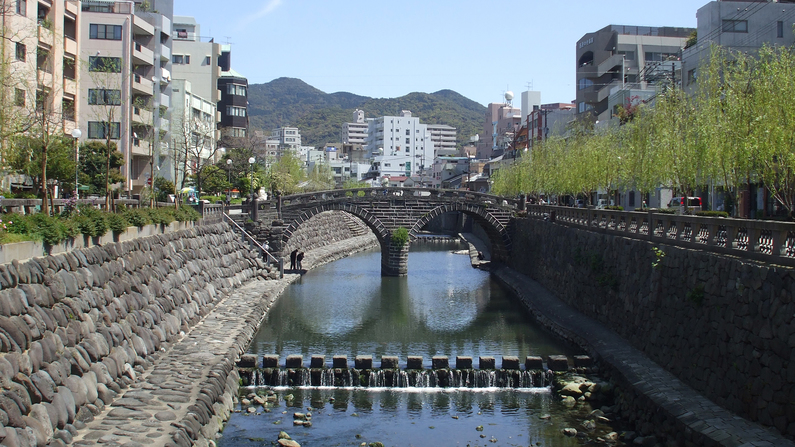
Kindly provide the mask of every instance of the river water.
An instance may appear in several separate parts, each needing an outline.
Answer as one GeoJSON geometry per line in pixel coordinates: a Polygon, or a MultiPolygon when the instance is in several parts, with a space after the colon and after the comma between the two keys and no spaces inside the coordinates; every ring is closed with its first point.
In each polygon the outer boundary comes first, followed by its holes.
{"type": "MultiPolygon", "coordinates": [[[[467,247],[457,242],[413,243],[409,256],[408,277],[381,277],[380,250],[370,250],[308,271],[300,280],[288,287],[268,314],[247,352],[259,355],[278,355],[282,366],[288,355],[302,355],[307,367],[311,355],[324,355],[329,366],[334,355],[347,355],[351,367],[357,355],[372,355],[374,367],[379,365],[381,356],[397,356],[403,369],[408,356],[422,356],[424,366],[429,369],[432,356],[447,355],[453,367],[456,355],[472,356],[476,368],[479,356],[494,356],[499,367],[502,356],[576,355],[581,351],[553,337],[534,323],[519,303],[486,272],[471,268],[468,256],[454,253],[467,247]]],[[[601,425],[586,438],[565,437],[561,429],[578,426],[592,409],[586,402],[569,409],[546,386],[519,388],[272,387],[244,389],[244,393],[274,393],[272,404],[249,414],[243,406],[232,416],[219,441],[220,446],[249,446],[274,445],[280,431],[286,431],[303,446],[359,446],[378,441],[387,446],[461,445],[580,446],[613,429],[601,425]],[[311,412],[311,427],[293,426],[294,412],[311,412]]]]}

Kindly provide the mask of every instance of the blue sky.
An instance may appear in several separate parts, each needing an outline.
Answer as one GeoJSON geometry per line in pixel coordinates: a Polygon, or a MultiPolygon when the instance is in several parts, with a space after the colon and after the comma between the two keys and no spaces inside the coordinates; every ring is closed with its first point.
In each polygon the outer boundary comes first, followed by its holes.
{"type": "Polygon", "coordinates": [[[575,98],[574,65],[575,43],[585,34],[611,24],[696,27],[696,10],[707,0],[621,0],[601,1],[571,0],[449,0],[247,0],[207,1],[175,0],[175,15],[193,16],[200,23],[202,36],[214,37],[216,42],[232,43],[232,66],[252,83],[265,83],[280,77],[298,78],[327,93],[343,91],[376,98],[394,98],[413,92],[431,93],[443,89],[450,89],[484,105],[501,101],[506,89],[517,93],[531,88],[542,91],[542,103],[571,102],[575,98]]]}

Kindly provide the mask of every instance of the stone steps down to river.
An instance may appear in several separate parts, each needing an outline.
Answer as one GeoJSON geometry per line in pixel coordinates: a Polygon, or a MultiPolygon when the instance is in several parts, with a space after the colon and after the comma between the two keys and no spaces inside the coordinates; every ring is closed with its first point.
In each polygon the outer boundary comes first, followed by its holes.
{"type": "MultiPolygon", "coordinates": [[[[520,388],[548,386],[555,372],[561,372],[570,370],[569,359],[564,355],[551,355],[545,360],[538,356],[527,356],[523,366],[517,356],[503,356],[501,368],[497,368],[495,356],[479,356],[478,369],[474,369],[473,357],[457,355],[455,366],[451,368],[448,356],[433,356],[430,370],[425,368],[422,356],[408,356],[403,369],[397,356],[382,356],[380,367],[374,367],[372,356],[360,355],[355,358],[353,368],[349,368],[348,356],[340,355],[334,356],[330,365],[325,362],[325,356],[319,355],[312,356],[308,368],[303,362],[303,356],[291,355],[287,357],[283,366],[278,365],[279,357],[274,355],[263,355],[261,367],[257,367],[257,355],[243,355],[237,364],[242,383],[247,386],[286,386],[383,387],[470,387],[474,388],[503,387],[520,388]]],[[[594,364],[589,356],[573,356],[574,369],[590,368],[594,364]]]]}
{"type": "MultiPolygon", "coordinates": [[[[80,436],[78,429],[91,421],[113,402],[110,414],[127,420],[143,416],[136,408],[144,403],[133,391],[116,398],[166,353],[169,347],[206,316],[225,295],[256,278],[278,278],[278,272],[270,270],[226,224],[215,224],[172,233],[78,250],[63,254],[0,265],[0,446],[67,445],[80,436]]],[[[189,413],[196,424],[181,419],[175,422],[188,429],[170,427],[173,432],[188,433],[216,410],[230,379],[237,381],[232,358],[225,367],[222,361],[202,383],[203,396],[189,413]]],[[[179,435],[163,432],[147,438],[153,443],[164,445],[175,441],[179,435]]],[[[121,423],[108,428],[101,434],[124,431],[121,423]]],[[[92,440],[81,440],[81,445],[94,444],[92,440]]],[[[165,418],[177,419],[173,414],[163,414],[165,418]]]]}

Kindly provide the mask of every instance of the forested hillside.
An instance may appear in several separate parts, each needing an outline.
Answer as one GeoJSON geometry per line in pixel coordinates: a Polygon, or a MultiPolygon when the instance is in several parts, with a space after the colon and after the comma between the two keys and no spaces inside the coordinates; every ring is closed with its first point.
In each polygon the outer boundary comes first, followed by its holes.
{"type": "Polygon", "coordinates": [[[433,93],[412,93],[399,98],[371,98],[343,92],[327,94],[298,79],[290,78],[280,78],[264,84],[250,84],[248,94],[250,123],[253,130],[261,130],[269,134],[272,129],[284,126],[298,127],[302,136],[302,144],[318,146],[328,143],[337,143],[341,141],[341,131],[343,123],[352,121],[353,111],[358,108],[364,111],[367,118],[398,114],[402,110],[408,110],[424,124],[442,124],[454,127],[458,130],[458,143],[465,141],[470,137],[482,131],[485,107],[451,90],[443,90],[433,93]]]}

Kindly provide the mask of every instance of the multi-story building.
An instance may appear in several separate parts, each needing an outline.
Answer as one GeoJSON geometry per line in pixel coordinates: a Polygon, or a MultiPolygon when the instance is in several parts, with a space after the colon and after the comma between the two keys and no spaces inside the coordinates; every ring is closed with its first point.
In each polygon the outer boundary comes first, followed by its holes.
{"type": "Polygon", "coordinates": [[[183,176],[191,173],[205,164],[214,162],[220,155],[217,143],[218,139],[216,103],[205,98],[195,93],[191,82],[183,79],[172,79],[171,146],[180,156],[179,160],[170,156],[161,167],[160,175],[177,183],[181,182],[183,176]],[[181,157],[188,157],[185,164],[188,168],[188,172],[182,172],[181,167],[183,166],[181,157]]]}
{"type": "MultiPolygon", "coordinates": [[[[476,158],[481,159],[488,159],[502,155],[506,149],[510,148],[516,135],[521,126],[522,119],[521,110],[515,107],[510,103],[492,103],[488,104],[485,114],[484,124],[482,136],[477,144],[477,153],[476,158]]],[[[512,94],[509,94],[510,98],[512,99],[512,94]]]]}
{"type": "Polygon", "coordinates": [[[587,114],[600,122],[606,122],[615,114],[617,106],[625,104],[629,99],[642,100],[653,95],[661,83],[674,81],[681,76],[681,51],[689,37],[695,30],[691,28],[610,25],[595,32],[585,34],[576,44],[576,103],[578,115],[583,116],[587,114]]]}
{"type": "Polygon", "coordinates": [[[457,152],[456,145],[457,129],[451,126],[435,124],[428,124],[427,127],[432,142],[434,147],[434,158],[440,156],[454,156],[457,152]]]}
{"type": "MultiPolygon", "coordinates": [[[[76,1],[19,1],[5,1],[1,12],[3,22],[0,43],[3,60],[3,93],[0,97],[4,118],[1,123],[3,135],[11,135],[18,131],[55,135],[61,133],[70,134],[77,126],[77,113],[80,108],[78,84],[79,43],[83,34],[79,26],[81,19],[80,3],[76,1]]],[[[7,188],[12,186],[5,181],[3,186],[7,188]]],[[[7,142],[4,137],[2,143],[4,149],[7,142]]]]}
{"type": "Polygon", "coordinates": [[[758,50],[763,44],[792,46],[795,41],[792,25],[795,17],[795,2],[783,0],[775,1],[766,0],[748,1],[721,0],[709,2],[697,10],[697,38],[690,42],[688,46],[683,52],[683,84],[688,91],[694,91],[698,68],[709,59],[712,45],[718,45],[725,48],[746,53],[758,50]]]}
{"type": "Polygon", "coordinates": [[[419,173],[434,161],[434,147],[426,124],[420,124],[418,117],[412,117],[411,112],[403,110],[399,116],[385,116],[368,120],[368,135],[365,150],[372,154],[374,160],[371,170],[371,176],[394,176],[405,175],[410,177],[419,173]]]}
{"type": "Polygon", "coordinates": [[[220,100],[221,95],[218,89],[218,80],[221,75],[221,69],[219,65],[219,59],[221,55],[221,44],[212,42],[214,40],[201,36],[201,27],[193,17],[181,16],[175,16],[173,20],[172,45],[172,74],[174,79],[183,79],[189,81],[192,87],[192,94],[216,103],[220,100]]]}
{"type": "Polygon", "coordinates": [[[83,129],[82,140],[112,140],[124,155],[125,163],[121,171],[127,180],[122,190],[135,194],[149,183],[153,172],[164,163],[169,154],[171,59],[171,19],[173,12],[173,0],[153,0],[148,3],[136,3],[125,1],[84,0],[81,4],[82,10],[80,33],[84,38],[80,47],[79,60],[87,62],[80,67],[80,97],[84,103],[80,107],[80,122],[83,129]]]}
{"type": "Polygon", "coordinates": [[[248,79],[231,68],[231,45],[221,45],[221,54],[218,60],[218,64],[221,69],[221,74],[218,80],[218,89],[221,95],[217,108],[221,116],[220,121],[221,138],[233,139],[238,138],[246,138],[248,134],[249,121],[248,114],[248,101],[247,97],[248,87],[248,79]]]}
{"type": "Polygon", "coordinates": [[[364,111],[356,109],[353,114],[354,122],[343,124],[342,137],[342,144],[363,145],[366,143],[368,125],[365,119],[364,111]]]}

